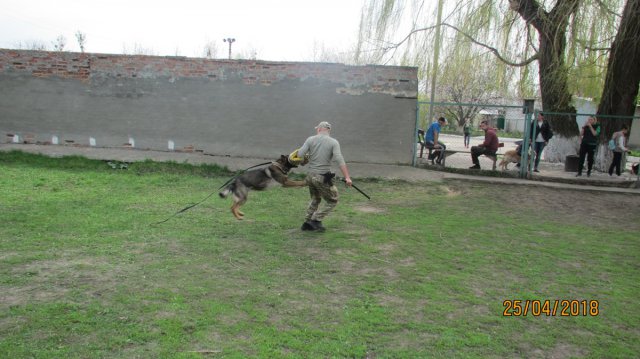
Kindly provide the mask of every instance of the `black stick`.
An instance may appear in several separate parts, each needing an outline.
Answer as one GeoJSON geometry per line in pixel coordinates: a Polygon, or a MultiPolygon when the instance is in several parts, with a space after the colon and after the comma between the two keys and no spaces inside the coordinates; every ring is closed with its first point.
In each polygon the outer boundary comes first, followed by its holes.
{"type": "MultiPolygon", "coordinates": [[[[368,195],[360,189],[354,184],[350,185],[354,188],[368,199],[370,200],[371,199],[369,195],[368,195]]],[[[341,181],[346,183],[346,180],[344,178],[340,178],[341,181]]]]}

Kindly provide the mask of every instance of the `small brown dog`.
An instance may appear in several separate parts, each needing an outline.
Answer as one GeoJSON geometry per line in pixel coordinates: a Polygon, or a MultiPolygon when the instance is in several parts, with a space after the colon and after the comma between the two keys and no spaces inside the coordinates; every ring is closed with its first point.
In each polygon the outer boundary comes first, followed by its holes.
{"type": "Polygon", "coordinates": [[[244,173],[237,177],[222,190],[219,194],[221,198],[226,198],[231,192],[233,201],[231,208],[231,212],[238,220],[242,220],[244,215],[239,209],[247,201],[249,190],[264,190],[274,181],[278,182],[284,187],[301,187],[306,186],[305,181],[297,181],[289,180],[287,175],[291,168],[297,167],[297,165],[292,164],[288,156],[282,155],[277,161],[273,162],[266,168],[251,170],[244,173]]]}
{"type": "Polygon", "coordinates": [[[521,157],[517,151],[518,150],[510,150],[505,152],[499,165],[502,169],[503,171],[507,169],[509,163],[519,163],[521,159],[521,157]]]}

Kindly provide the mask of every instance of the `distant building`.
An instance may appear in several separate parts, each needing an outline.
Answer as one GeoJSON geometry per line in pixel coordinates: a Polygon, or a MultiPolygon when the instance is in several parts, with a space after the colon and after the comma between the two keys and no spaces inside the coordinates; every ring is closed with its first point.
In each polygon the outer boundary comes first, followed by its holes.
{"type": "Polygon", "coordinates": [[[495,108],[489,109],[483,109],[478,112],[479,123],[482,121],[488,121],[489,125],[492,127],[500,129],[504,129],[504,121],[499,121],[500,118],[504,119],[504,116],[500,116],[503,111],[495,108]]]}

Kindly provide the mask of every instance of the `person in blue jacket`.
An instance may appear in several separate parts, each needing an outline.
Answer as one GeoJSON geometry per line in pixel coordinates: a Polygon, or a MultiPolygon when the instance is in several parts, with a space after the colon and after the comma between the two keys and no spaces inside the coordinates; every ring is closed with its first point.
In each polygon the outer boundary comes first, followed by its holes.
{"type": "Polygon", "coordinates": [[[430,125],[425,135],[425,144],[427,148],[433,148],[434,150],[429,159],[431,160],[437,156],[436,163],[440,164],[443,158],[446,145],[441,141],[439,141],[439,135],[443,126],[445,126],[447,122],[444,117],[440,117],[438,120],[430,125]]]}

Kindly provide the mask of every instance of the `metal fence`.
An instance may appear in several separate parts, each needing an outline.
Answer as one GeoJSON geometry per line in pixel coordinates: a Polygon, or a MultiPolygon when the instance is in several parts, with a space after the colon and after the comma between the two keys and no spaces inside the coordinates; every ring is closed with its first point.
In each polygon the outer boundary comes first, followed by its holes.
{"type": "MultiPolygon", "coordinates": [[[[481,144],[484,140],[484,133],[477,128],[481,120],[487,119],[492,127],[497,127],[500,146],[495,157],[479,156],[481,170],[473,173],[498,176],[507,176],[532,179],[540,177],[554,177],[566,179],[575,177],[579,144],[566,144],[567,148],[555,149],[554,156],[549,160],[546,149],[541,153],[540,172],[534,172],[535,155],[533,143],[538,134],[530,131],[536,131],[537,126],[530,126],[541,113],[548,119],[554,119],[554,123],[563,118],[576,123],[577,128],[581,128],[588,117],[596,117],[602,125],[606,124],[617,131],[623,122],[631,122],[640,118],[640,116],[620,116],[598,115],[591,113],[556,113],[533,110],[533,101],[526,99],[522,105],[477,104],[473,103],[418,102],[416,114],[416,144],[414,148],[413,165],[434,170],[457,171],[466,171],[472,166],[471,147],[481,144]],[[439,140],[445,143],[444,158],[439,164],[437,150],[425,145],[424,136],[430,125],[440,117],[451,119],[452,112],[475,107],[477,115],[473,118],[472,131],[468,146],[465,145],[461,127],[449,125],[439,136],[439,140]],[[558,153],[564,153],[567,158],[558,158],[558,153]]],[[[594,176],[583,180],[604,181],[612,181],[611,185],[618,183],[623,186],[628,182],[640,183],[640,178],[637,172],[632,174],[632,166],[640,162],[640,158],[625,154],[622,159],[623,177],[609,177],[608,166],[614,156],[607,146],[608,139],[602,131],[595,155],[597,163],[607,163],[606,169],[601,166],[594,168],[594,176]]]]}

